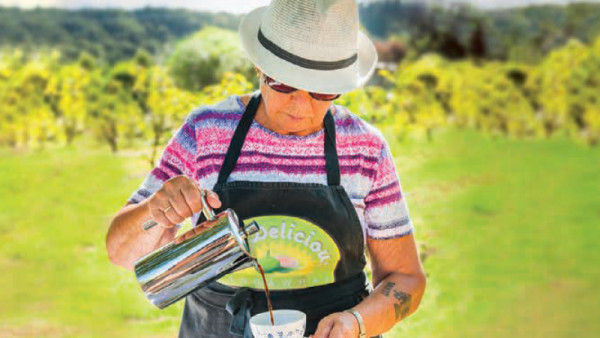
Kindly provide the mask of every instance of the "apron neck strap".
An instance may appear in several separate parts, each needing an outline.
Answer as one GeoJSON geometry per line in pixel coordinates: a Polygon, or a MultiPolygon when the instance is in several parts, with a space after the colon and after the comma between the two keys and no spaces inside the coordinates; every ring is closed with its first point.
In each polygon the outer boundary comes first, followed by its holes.
{"type": "MultiPolygon", "coordinates": [[[[257,111],[260,101],[261,95],[258,93],[251,98],[247,106],[239,123],[234,132],[218,176],[217,184],[224,184],[235,167],[247,134],[257,111]]],[[[327,175],[327,181],[329,186],[336,185],[340,185],[340,171],[338,157],[336,147],[336,141],[335,124],[331,110],[328,110],[324,118],[325,131],[324,134],[324,147],[327,175]]]]}
{"type": "Polygon", "coordinates": [[[328,185],[331,186],[336,185],[340,185],[340,170],[337,151],[336,144],[336,137],[335,124],[333,116],[330,108],[326,114],[324,118],[325,133],[324,134],[324,151],[326,163],[327,177],[328,185]]]}

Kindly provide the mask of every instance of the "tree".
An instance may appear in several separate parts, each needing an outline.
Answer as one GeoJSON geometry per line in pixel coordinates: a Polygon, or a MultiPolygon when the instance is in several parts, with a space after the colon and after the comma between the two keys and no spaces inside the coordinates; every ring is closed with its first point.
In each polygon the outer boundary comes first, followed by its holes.
{"type": "Polygon", "coordinates": [[[225,72],[229,71],[240,73],[247,77],[253,76],[253,66],[244,55],[236,33],[214,27],[207,27],[179,43],[169,60],[169,67],[170,73],[174,78],[177,85],[187,90],[194,91],[200,91],[205,86],[219,82],[225,72]]]}

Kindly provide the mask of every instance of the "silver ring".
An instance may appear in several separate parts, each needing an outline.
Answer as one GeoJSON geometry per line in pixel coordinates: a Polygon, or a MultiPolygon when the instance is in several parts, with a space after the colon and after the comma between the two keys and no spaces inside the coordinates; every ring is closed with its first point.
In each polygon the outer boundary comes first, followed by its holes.
{"type": "Polygon", "coordinates": [[[172,206],[170,206],[166,208],[163,210],[163,213],[167,214],[165,213],[170,210],[171,208],[172,210],[172,206]]]}

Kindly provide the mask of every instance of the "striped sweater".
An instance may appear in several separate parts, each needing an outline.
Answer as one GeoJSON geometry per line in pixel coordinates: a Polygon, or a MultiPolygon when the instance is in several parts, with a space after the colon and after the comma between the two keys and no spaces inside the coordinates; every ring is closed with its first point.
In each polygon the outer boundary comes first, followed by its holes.
{"type": "MultiPolygon", "coordinates": [[[[348,194],[359,217],[364,235],[374,239],[386,239],[404,236],[413,232],[413,227],[388,145],[380,132],[342,106],[336,105],[334,117],[336,128],[336,139],[341,175],[341,184],[348,194]]],[[[139,203],[161,187],[164,182],[175,175],[185,175],[191,178],[202,188],[212,189],[215,184],[231,138],[245,108],[239,96],[231,96],[218,104],[199,107],[190,113],[183,124],[171,139],[156,166],[148,175],[138,190],[131,195],[128,203],[139,203]]],[[[272,131],[253,121],[235,168],[229,177],[229,181],[239,181],[298,182],[327,184],[324,150],[324,128],[307,136],[282,135],[272,131]]],[[[196,213],[192,219],[194,225],[200,214],[196,213]]]]}

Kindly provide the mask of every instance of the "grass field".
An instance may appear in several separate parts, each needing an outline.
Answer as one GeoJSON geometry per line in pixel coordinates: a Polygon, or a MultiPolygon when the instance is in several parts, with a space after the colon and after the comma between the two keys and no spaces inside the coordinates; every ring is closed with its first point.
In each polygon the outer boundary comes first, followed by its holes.
{"type": "MultiPolygon", "coordinates": [[[[600,293],[593,288],[600,283],[600,147],[584,148],[566,140],[518,141],[501,138],[493,140],[472,131],[435,135],[433,142],[415,141],[400,143],[390,141],[408,202],[428,277],[428,287],[420,309],[386,337],[594,337],[600,330],[600,293]]],[[[81,146],[20,154],[0,150],[0,321],[0,336],[53,336],[176,337],[182,303],[162,311],[154,309],[144,298],[131,273],[109,264],[104,247],[104,238],[111,215],[122,206],[129,195],[141,182],[148,168],[138,154],[131,152],[114,156],[102,149],[81,146]]]]}

